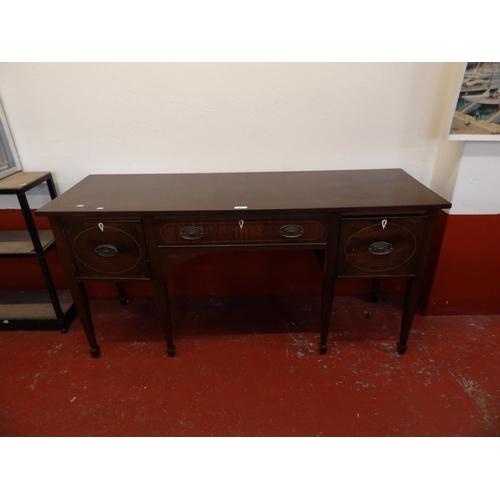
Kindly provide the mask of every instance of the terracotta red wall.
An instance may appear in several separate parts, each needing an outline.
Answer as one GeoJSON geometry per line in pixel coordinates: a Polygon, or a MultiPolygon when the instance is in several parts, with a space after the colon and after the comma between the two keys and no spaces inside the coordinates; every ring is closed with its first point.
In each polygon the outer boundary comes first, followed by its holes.
{"type": "MultiPolygon", "coordinates": [[[[500,216],[494,215],[447,215],[442,212],[438,220],[435,242],[442,240],[441,250],[437,244],[432,251],[429,268],[435,270],[434,281],[428,280],[424,287],[424,295],[420,305],[422,311],[429,315],[468,314],[500,314],[500,216]]],[[[169,290],[172,297],[271,296],[275,295],[312,296],[320,294],[321,274],[314,252],[305,251],[243,251],[217,254],[198,258],[183,264],[172,272],[169,282],[169,290]]],[[[44,286],[36,259],[2,259],[0,263],[0,288],[40,288],[44,286]]],[[[337,281],[336,290],[337,295],[367,295],[370,289],[370,280],[343,279],[337,281]]],[[[14,229],[24,227],[20,210],[1,210],[0,215],[0,229],[14,229]]],[[[66,283],[59,256],[56,250],[49,253],[48,260],[56,286],[64,288],[66,283]]],[[[125,286],[131,299],[152,298],[154,293],[151,283],[130,283],[125,286]]],[[[111,298],[117,296],[113,284],[88,284],[89,297],[96,299],[111,298]]],[[[405,279],[383,280],[381,287],[381,295],[403,294],[405,289],[405,279]]],[[[40,228],[49,227],[46,220],[36,217],[36,221],[40,228]]]]}
{"type": "Polygon", "coordinates": [[[500,314],[500,215],[452,215],[447,217],[442,244],[429,297],[426,313],[430,315],[471,314],[500,314]]]}

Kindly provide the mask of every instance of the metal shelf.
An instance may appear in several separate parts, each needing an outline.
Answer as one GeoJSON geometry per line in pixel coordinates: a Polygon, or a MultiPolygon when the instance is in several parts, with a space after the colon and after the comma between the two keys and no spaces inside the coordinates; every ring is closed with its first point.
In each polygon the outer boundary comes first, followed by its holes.
{"type": "Polygon", "coordinates": [[[58,290],[57,294],[62,311],[68,325],[61,324],[55,316],[54,309],[48,290],[43,289],[39,290],[0,290],[0,331],[17,330],[54,330],[61,329],[65,334],[70,321],[75,317],[76,313],[75,307],[69,290],[58,290]]]}
{"type": "MultiPolygon", "coordinates": [[[[29,231],[25,230],[2,230],[0,233],[0,258],[37,257],[36,251],[30,235],[29,231]]],[[[53,247],[55,243],[52,231],[50,230],[38,230],[38,235],[42,248],[44,255],[53,247]]]]}
{"type": "Polygon", "coordinates": [[[40,230],[36,228],[26,194],[30,189],[45,182],[53,200],[57,195],[51,172],[19,172],[0,180],[0,195],[16,194],[27,226],[27,230],[0,230],[0,258],[37,258],[46,284],[46,290],[0,290],[0,330],[54,330],[59,329],[64,333],[68,331],[69,325],[75,316],[76,312],[69,290],[56,290],[44,255],[55,246],[52,230],[40,230]]]}

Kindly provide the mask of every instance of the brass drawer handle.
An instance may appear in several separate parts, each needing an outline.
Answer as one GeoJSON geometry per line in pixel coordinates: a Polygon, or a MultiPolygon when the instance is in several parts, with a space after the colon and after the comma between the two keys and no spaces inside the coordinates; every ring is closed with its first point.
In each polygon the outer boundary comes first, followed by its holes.
{"type": "Polygon", "coordinates": [[[204,232],[201,228],[194,226],[189,226],[182,229],[179,234],[181,238],[188,240],[195,240],[199,239],[203,237],[205,233],[204,232]]]}
{"type": "Polygon", "coordinates": [[[96,247],[95,251],[99,256],[104,257],[113,257],[118,253],[118,249],[114,245],[108,244],[103,244],[96,247]]]}
{"type": "Polygon", "coordinates": [[[369,252],[375,255],[385,255],[390,253],[393,251],[393,247],[390,243],[386,242],[375,242],[370,245],[368,249],[369,252]]]}
{"type": "Polygon", "coordinates": [[[282,227],[281,226],[280,233],[281,235],[287,238],[296,238],[304,234],[304,229],[300,225],[290,224],[291,225],[286,225],[282,227]]]}

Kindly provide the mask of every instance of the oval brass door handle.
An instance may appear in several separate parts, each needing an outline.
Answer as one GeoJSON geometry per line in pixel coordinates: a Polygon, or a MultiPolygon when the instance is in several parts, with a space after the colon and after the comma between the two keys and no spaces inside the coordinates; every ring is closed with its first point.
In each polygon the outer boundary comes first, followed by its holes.
{"type": "Polygon", "coordinates": [[[304,233],[304,229],[299,225],[293,224],[289,224],[291,225],[286,225],[282,227],[281,226],[280,233],[281,235],[288,238],[295,238],[300,236],[304,233]]]}
{"type": "Polygon", "coordinates": [[[390,243],[386,242],[375,242],[370,245],[368,249],[369,252],[375,255],[385,255],[390,253],[393,251],[393,247],[390,243]]]}
{"type": "Polygon", "coordinates": [[[118,252],[118,248],[113,245],[109,244],[104,244],[100,245],[95,248],[95,252],[100,256],[105,257],[111,257],[115,256],[118,252]]]}
{"type": "Polygon", "coordinates": [[[204,236],[204,232],[201,228],[194,226],[189,226],[182,229],[179,234],[181,238],[188,240],[194,240],[202,238],[204,236]]]}

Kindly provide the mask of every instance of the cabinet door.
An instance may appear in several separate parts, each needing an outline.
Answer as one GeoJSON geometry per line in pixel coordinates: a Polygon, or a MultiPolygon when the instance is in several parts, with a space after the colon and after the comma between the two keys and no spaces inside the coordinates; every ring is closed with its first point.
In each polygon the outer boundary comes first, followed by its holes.
{"type": "Polygon", "coordinates": [[[77,277],[82,278],[111,279],[115,280],[124,279],[149,279],[150,274],[141,221],[103,221],[68,222],[63,225],[73,256],[73,263],[77,277]]]}
{"type": "Polygon", "coordinates": [[[423,215],[419,217],[380,217],[358,218],[345,218],[342,222],[338,275],[340,277],[368,277],[391,276],[413,276],[416,271],[422,235],[426,219],[423,215]]]}

